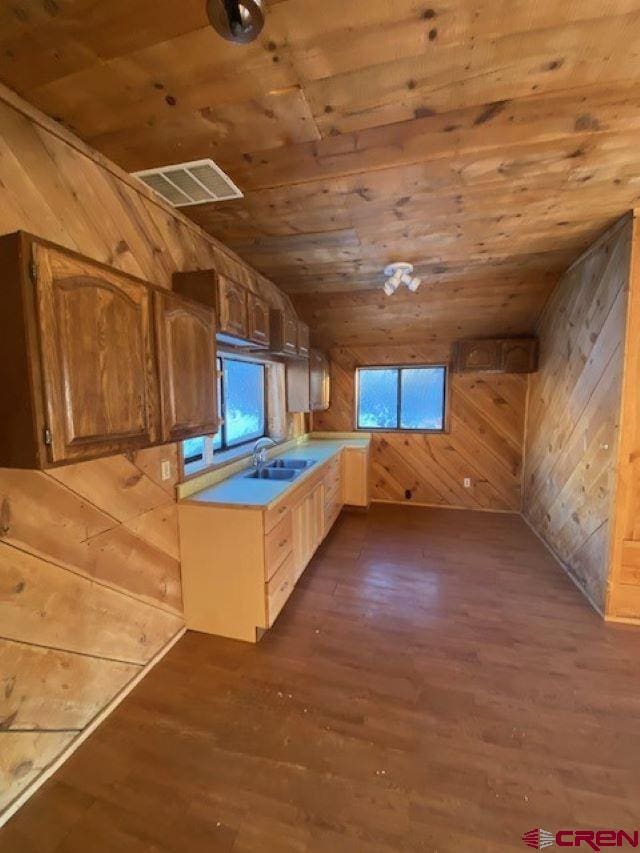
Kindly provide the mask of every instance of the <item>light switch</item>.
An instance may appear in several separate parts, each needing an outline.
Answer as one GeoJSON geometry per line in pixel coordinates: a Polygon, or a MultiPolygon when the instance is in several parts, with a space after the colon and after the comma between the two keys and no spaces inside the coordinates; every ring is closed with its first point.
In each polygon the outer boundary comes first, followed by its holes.
{"type": "Polygon", "coordinates": [[[464,478],[463,482],[464,486],[464,488],[468,488],[467,489],[471,488],[472,483],[471,478],[464,478]]]}
{"type": "Polygon", "coordinates": [[[171,479],[171,464],[170,460],[161,460],[161,477],[162,481],[166,481],[171,479]]]}

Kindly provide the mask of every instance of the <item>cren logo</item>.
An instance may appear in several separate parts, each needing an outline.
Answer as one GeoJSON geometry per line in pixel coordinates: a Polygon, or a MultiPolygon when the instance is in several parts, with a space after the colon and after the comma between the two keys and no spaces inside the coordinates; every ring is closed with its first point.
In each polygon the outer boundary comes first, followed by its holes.
{"type": "Polygon", "coordinates": [[[522,839],[526,845],[534,849],[541,850],[553,845],[555,840],[555,834],[540,828],[530,830],[523,835],[522,839]]]}

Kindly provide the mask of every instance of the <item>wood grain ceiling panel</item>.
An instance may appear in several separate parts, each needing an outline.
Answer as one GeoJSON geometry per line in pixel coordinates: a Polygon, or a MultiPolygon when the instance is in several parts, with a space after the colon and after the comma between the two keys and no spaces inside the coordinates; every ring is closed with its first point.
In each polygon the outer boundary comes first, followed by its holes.
{"type": "Polygon", "coordinates": [[[537,0],[322,0],[270,0],[265,31],[255,43],[241,48],[220,40],[207,24],[203,0],[116,0],[108,4],[71,0],[37,4],[21,0],[0,0],[0,79],[130,171],[212,156],[244,191],[244,199],[190,208],[187,214],[299,300],[308,300],[319,340],[381,341],[384,336],[436,335],[453,330],[468,334],[531,330],[557,275],[609,224],[640,200],[640,0],[537,0]],[[419,297],[381,301],[381,268],[397,258],[411,260],[426,281],[419,297]],[[349,291],[365,297],[372,313],[317,316],[315,299],[349,291]]]}

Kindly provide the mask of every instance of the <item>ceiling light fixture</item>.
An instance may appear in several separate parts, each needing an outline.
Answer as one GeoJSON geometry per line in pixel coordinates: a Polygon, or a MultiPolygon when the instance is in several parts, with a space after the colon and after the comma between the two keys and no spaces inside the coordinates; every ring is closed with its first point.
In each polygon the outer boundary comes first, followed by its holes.
{"type": "Polygon", "coordinates": [[[411,291],[415,293],[418,289],[421,283],[421,278],[412,276],[414,268],[412,264],[404,262],[395,262],[384,268],[384,275],[387,277],[383,287],[385,294],[389,296],[393,295],[402,283],[411,291]]]}
{"type": "Polygon", "coordinates": [[[263,29],[264,21],[263,0],[207,0],[206,5],[207,15],[212,26],[224,39],[235,43],[246,44],[255,40],[263,29]]]}

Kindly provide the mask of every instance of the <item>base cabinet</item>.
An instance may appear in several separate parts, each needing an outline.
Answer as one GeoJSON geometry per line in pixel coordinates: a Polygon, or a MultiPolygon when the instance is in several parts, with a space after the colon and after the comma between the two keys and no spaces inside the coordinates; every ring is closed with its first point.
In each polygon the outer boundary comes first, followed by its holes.
{"type": "Polygon", "coordinates": [[[315,552],[335,522],[347,498],[357,505],[367,505],[367,479],[356,484],[355,479],[368,471],[368,452],[361,452],[346,463],[344,455],[352,448],[344,448],[328,461],[318,465],[304,482],[288,491],[274,504],[266,508],[223,507],[187,499],[178,504],[181,550],[183,598],[187,628],[256,643],[263,631],[272,626],[315,552]]]}

